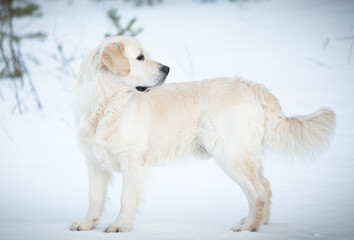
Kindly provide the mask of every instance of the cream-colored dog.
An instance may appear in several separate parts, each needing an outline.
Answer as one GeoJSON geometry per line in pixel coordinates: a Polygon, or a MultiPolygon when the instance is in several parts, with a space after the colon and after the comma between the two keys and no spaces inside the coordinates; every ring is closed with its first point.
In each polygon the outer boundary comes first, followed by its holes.
{"type": "Polygon", "coordinates": [[[126,37],[113,37],[105,40],[83,60],[75,93],[75,111],[80,142],[88,166],[90,183],[89,208],[86,217],[82,220],[71,225],[71,230],[90,230],[98,223],[98,219],[103,209],[107,185],[110,179],[111,172],[123,172],[123,185],[120,211],[116,221],[106,228],[105,232],[122,232],[131,230],[137,210],[147,170],[154,165],[167,162],[177,157],[185,157],[191,154],[206,158],[213,157],[224,172],[241,187],[247,197],[249,205],[249,214],[240,224],[232,228],[233,231],[256,231],[262,223],[267,223],[269,218],[271,191],[269,182],[262,174],[262,168],[260,158],[265,148],[297,154],[310,154],[327,144],[335,129],[335,113],[329,109],[321,109],[307,116],[285,117],[276,97],[261,85],[236,78],[221,78],[195,82],[163,84],[169,72],[169,68],[150,59],[148,53],[136,40],[126,37]]]}

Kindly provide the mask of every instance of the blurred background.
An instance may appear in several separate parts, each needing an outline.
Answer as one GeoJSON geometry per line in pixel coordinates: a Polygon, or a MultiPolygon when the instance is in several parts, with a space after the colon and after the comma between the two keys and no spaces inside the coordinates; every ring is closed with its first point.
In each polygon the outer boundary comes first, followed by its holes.
{"type": "Polygon", "coordinates": [[[354,1],[348,0],[108,0],[1,0],[0,22],[0,239],[237,239],[354,239],[354,70],[354,1]],[[331,107],[337,114],[337,131],[329,148],[314,159],[308,160],[266,154],[264,161],[265,176],[270,180],[273,191],[273,202],[270,223],[257,233],[234,233],[229,230],[247,215],[248,208],[246,199],[240,188],[224,175],[213,161],[182,161],[153,169],[150,174],[142,204],[132,233],[104,234],[105,226],[114,221],[120,207],[121,178],[119,173],[110,186],[107,203],[99,225],[91,232],[70,232],[69,224],[84,217],[88,204],[88,182],[85,164],[77,143],[72,108],[72,93],[81,60],[106,37],[114,35],[134,36],[143,44],[152,58],[172,68],[166,82],[184,82],[216,77],[231,77],[236,75],[264,84],[278,97],[286,115],[307,114],[323,106],[331,107]]]}

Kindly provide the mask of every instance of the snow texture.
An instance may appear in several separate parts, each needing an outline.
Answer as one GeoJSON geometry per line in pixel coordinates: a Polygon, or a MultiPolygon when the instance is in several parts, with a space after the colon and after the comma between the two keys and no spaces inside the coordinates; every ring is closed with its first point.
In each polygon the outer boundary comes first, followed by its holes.
{"type": "Polygon", "coordinates": [[[28,98],[28,112],[23,115],[11,113],[14,103],[11,92],[5,83],[1,83],[0,118],[0,239],[8,240],[17,239],[35,240],[42,239],[125,239],[129,240],[188,239],[282,239],[354,239],[354,48],[354,1],[298,0],[240,1],[232,2],[220,0],[213,2],[164,0],[161,5],[136,7],[127,1],[76,1],[39,1],[44,15],[41,19],[32,20],[28,29],[45,31],[49,35],[45,42],[28,41],[24,46],[24,50],[40,59],[41,65],[29,65],[44,107],[43,111],[35,111],[28,98]],[[106,10],[116,6],[125,21],[137,16],[136,27],[143,26],[143,32],[138,37],[148,50],[153,58],[171,67],[168,82],[196,80],[215,77],[237,75],[264,84],[278,97],[286,115],[307,114],[323,106],[331,107],[337,114],[337,129],[331,145],[325,152],[311,160],[293,159],[289,157],[268,155],[264,159],[265,176],[270,180],[273,192],[271,217],[268,225],[262,226],[259,232],[246,232],[234,233],[229,230],[247,214],[247,202],[243,193],[216,165],[213,160],[203,161],[184,161],[163,167],[156,167],[151,171],[140,210],[132,232],[111,234],[103,232],[104,228],[116,218],[120,203],[121,178],[118,174],[110,186],[105,209],[99,224],[94,230],[86,232],[75,232],[68,230],[71,223],[84,217],[88,203],[88,182],[85,164],[77,143],[72,111],[71,93],[75,80],[57,70],[58,63],[50,56],[56,53],[55,40],[64,46],[64,52],[75,57],[73,68],[77,72],[80,61],[86,53],[101,42],[105,33],[112,33],[114,29],[106,16],[106,10]]]}

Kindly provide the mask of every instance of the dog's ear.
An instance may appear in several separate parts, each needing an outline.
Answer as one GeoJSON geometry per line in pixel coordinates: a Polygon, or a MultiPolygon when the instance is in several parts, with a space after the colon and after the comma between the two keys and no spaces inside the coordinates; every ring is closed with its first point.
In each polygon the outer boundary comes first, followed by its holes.
{"type": "Polygon", "coordinates": [[[128,60],[125,55],[124,45],[123,41],[119,43],[114,43],[109,45],[103,50],[101,58],[101,63],[105,66],[111,71],[122,76],[127,76],[130,72],[130,65],[128,60]]]}

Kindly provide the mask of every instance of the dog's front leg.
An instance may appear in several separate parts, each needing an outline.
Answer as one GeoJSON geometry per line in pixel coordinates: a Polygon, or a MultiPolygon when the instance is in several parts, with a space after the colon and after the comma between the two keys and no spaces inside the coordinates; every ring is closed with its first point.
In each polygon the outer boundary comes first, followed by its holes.
{"type": "Polygon", "coordinates": [[[102,170],[98,167],[88,162],[89,182],[90,187],[89,192],[89,206],[86,217],[81,221],[76,222],[71,225],[69,229],[74,230],[83,231],[90,230],[98,223],[98,219],[103,209],[106,193],[107,185],[110,178],[110,173],[102,170]]]}
{"type": "Polygon", "coordinates": [[[143,182],[146,174],[145,175],[146,170],[145,167],[132,161],[133,162],[127,162],[121,163],[122,172],[123,176],[123,181],[121,201],[121,208],[118,216],[115,222],[111,224],[106,228],[105,232],[123,232],[130,231],[133,224],[140,200],[143,182]]]}

